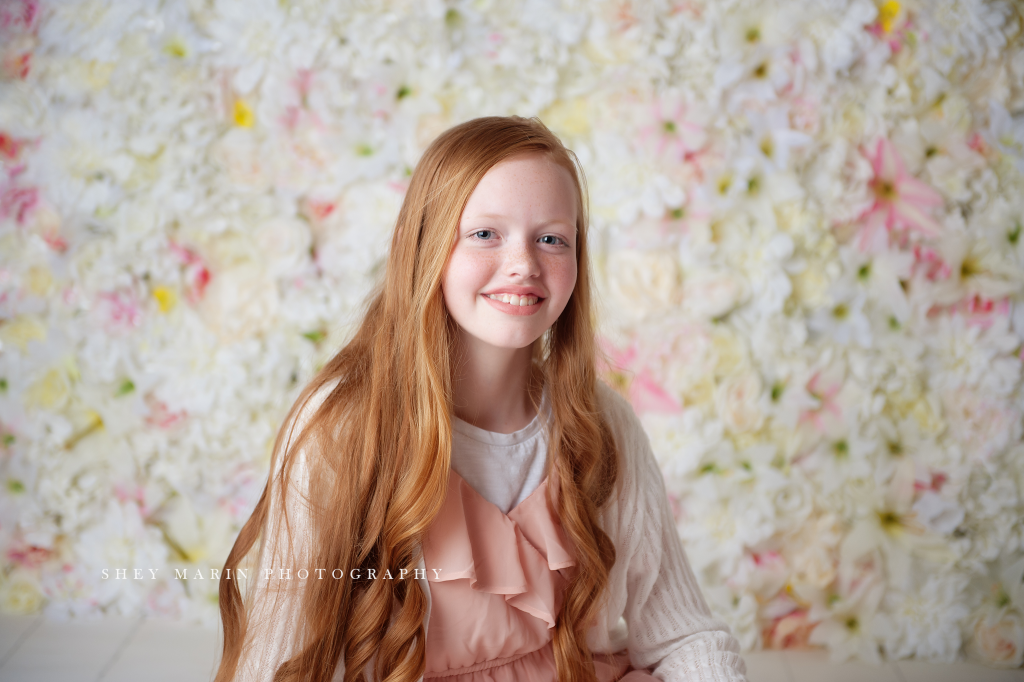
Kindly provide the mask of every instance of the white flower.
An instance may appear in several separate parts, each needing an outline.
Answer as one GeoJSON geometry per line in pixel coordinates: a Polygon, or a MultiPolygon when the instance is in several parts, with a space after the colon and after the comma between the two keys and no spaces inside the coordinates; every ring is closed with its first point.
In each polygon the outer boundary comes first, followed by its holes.
{"type": "Polygon", "coordinates": [[[809,135],[790,129],[789,114],[783,107],[771,107],[763,115],[753,112],[748,116],[753,135],[747,144],[753,147],[748,153],[761,156],[767,167],[772,170],[785,171],[790,167],[789,158],[792,150],[807,146],[813,140],[809,135]]]}
{"type": "Polygon", "coordinates": [[[989,101],[989,128],[985,131],[988,141],[1015,164],[1020,172],[1024,173],[1024,120],[1020,117],[1011,117],[1003,105],[993,99],[989,101]]]}
{"type": "Polygon", "coordinates": [[[838,562],[838,547],[842,536],[839,521],[833,514],[825,514],[809,518],[796,532],[786,537],[782,552],[793,569],[792,581],[798,585],[805,585],[816,590],[823,590],[829,586],[837,576],[838,562]]]}
{"type": "Polygon", "coordinates": [[[914,260],[912,254],[896,250],[884,251],[874,254],[866,254],[845,245],[839,249],[845,267],[844,278],[849,288],[855,285],[863,287],[872,301],[889,311],[902,324],[909,319],[911,311],[910,305],[900,282],[910,278],[912,265],[914,260]]]}
{"type": "Polygon", "coordinates": [[[949,535],[963,522],[965,515],[963,507],[955,501],[946,498],[932,491],[924,491],[913,505],[913,510],[916,514],[918,519],[927,530],[940,535],[949,535]]]}
{"type": "Polygon", "coordinates": [[[290,218],[278,218],[269,221],[257,228],[254,235],[254,240],[261,251],[268,266],[268,273],[272,276],[285,276],[297,273],[309,260],[309,252],[312,241],[309,228],[304,222],[290,218]]]}
{"type": "Polygon", "coordinates": [[[944,391],[942,397],[944,412],[953,434],[957,439],[969,461],[985,462],[1007,445],[1013,433],[1013,427],[1020,417],[1020,410],[1015,408],[994,396],[984,394],[971,387],[959,387],[944,391]]]}
{"type": "Polygon", "coordinates": [[[211,151],[214,159],[220,166],[230,180],[238,186],[258,190],[266,189],[271,180],[271,171],[268,167],[268,161],[254,133],[248,128],[233,128],[224,135],[212,146],[211,151]]]}
{"type": "Polygon", "coordinates": [[[840,575],[838,592],[823,599],[815,599],[808,615],[809,620],[818,623],[809,638],[809,643],[827,645],[830,660],[840,662],[855,658],[877,664],[881,663],[879,652],[880,637],[878,608],[884,589],[883,579],[876,560],[863,563],[849,573],[840,575]]]}
{"type": "Polygon", "coordinates": [[[679,265],[672,254],[623,250],[609,254],[606,267],[609,290],[614,297],[615,307],[614,313],[625,316],[646,317],[667,312],[679,304],[681,294],[679,265]]]}
{"type": "Polygon", "coordinates": [[[855,431],[851,431],[826,434],[814,448],[800,462],[800,466],[810,471],[810,476],[826,495],[855,479],[865,479],[870,476],[872,469],[870,457],[878,446],[874,440],[855,431]]]}
{"type": "Polygon", "coordinates": [[[844,345],[853,341],[866,348],[871,348],[873,341],[870,324],[863,311],[866,297],[863,293],[841,287],[833,287],[831,304],[816,312],[807,322],[811,331],[830,336],[836,343],[844,345]]]}
{"type": "Polygon", "coordinates": [[[964,594],[968,581],[965,575],[946,576],[930,575],[919,590],[909,593],[893,591],[886,596],[884,622],[879,628],[885,634],[884,645],[888,656],[895,659],[911,657],[948,662],[956,661],[961,645],[960,623],[970,612],[964,602],[964,594]]]}
{"type": "Polygon", "coordinates": [[[990,606],[972,614],[965,651],[969,657],[995,668],[1015,669],[1020,667],[1024,661],[1024,617],[1019,610],[1005,608],[997,609],[990,606]]]}
{"type": "Polygon", "coordinates": [[[200,311],[207,326],[225,342],[229,343],[262,333],[273,325],[279,304],[278,294],[275,283],[264,270],[257,265],[246,263],[229,268],[215,274],[200,305],[200,311]]]}
{"type": "Polygon", "coordinates": [[[0,611],[7,614],[20,615],[36,614],[41,609],[45,601],[38,578],[27,570],[16,569],[6,576],[0,575],[0,611]]]}
{"type": "Polygon", "coordinates": [[[693,316],[704,319],[712,319],[720,317],[734,309],[746,295],[747,286],[740,276],[728,270],[699,269],[691,272],[687,272],[683,280],[682,299],[683,309],[693,316]]]}
{"type": "Polygon", "coordinates": [[[716,403],[718,414],[728,428],[736,432],[744,432],[756,430],[763,423],[763,416],[759,407],[762,387],[761,378],[755,373],[750,371],[727,378],[721,382],[716,390],[716,403]]]}

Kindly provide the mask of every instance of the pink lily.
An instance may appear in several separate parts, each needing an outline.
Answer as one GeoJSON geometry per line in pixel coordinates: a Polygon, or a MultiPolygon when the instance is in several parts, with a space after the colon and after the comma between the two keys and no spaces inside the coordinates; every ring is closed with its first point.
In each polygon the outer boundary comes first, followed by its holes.
{"type": "Polygon", "coordinates": [[[694,122],[686,120],[687,108],[684,103],[676,103],[674,107],[669,102],[660,100],[655,102],[653,109],[654,124],[646,126],[640,130],[641,140],[646,144],[652,137],[656,148],[656,153],[659,157],[668,150],[671,159],[689,161],[703,151],[702,147],[703,127],[694,122]]]}
{"type": "Polygon", "coordinates": [[[884,248],[888,244],[878,244],[876,240],[881,237],[883,227],[888,231],[901,228],[917,230],[929,237],[936,237],[941,230],[940,225],[929,214],[929,210],[943,205],[944,200],[937,191],[908,173],[892,142],[880,137],[872,154],[866,154],[872,165],[874,177],[870,184],[876,198],[871,207],[861,216],[862,224],[859,246],[864,251],[872,250],[872,246],[884,248]]]}
{"type": "Polygon", "coordinates": [[[642,365],[636,368],[639,352],[635,342],[623,350],[618,350],[602,339],[601,345],[610,360],[611,366],[604,369],[608,372],[621,375],[629,373],[633,375],[628,381],[628,396],[630,402],[638,413],[653,412],[679,413],[682,409],[678,401],[660,385],[650,368],[642,365]]]}

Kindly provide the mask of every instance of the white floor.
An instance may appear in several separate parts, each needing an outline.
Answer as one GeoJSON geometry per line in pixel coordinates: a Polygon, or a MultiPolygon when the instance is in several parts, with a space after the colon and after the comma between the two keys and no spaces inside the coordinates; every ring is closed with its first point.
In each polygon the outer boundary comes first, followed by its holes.
{"type": "MultiPolygon", "coordinates": [[[[0,616],[0,682],[199,682],[212,680],[221,643],[217,632],[165,621],[111,619],[89,622],[52,622],[40,617],[0,616]]],[[[746,655],[750,682],[1024,682],[1024,669],[1004,671],[963,663],[950,665],[903,661],[880,666],[829,663],[822,652],[768,651],[746,655]]]]}

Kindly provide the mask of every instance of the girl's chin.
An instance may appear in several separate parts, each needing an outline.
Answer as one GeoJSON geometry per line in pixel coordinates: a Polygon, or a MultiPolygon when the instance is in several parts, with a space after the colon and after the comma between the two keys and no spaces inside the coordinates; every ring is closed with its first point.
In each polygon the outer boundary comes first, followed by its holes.
{"type": "Polygon", "coordinates": [[[521,330],[503,328],[499,326],[489,326],[476,332],[462,328],[463,336],[470,344],[479,348],[486,347],[492,350],[513,351],[529,348],[542,335],[543,331],[535,334],[529,333],[523,334],[521,330]]]}

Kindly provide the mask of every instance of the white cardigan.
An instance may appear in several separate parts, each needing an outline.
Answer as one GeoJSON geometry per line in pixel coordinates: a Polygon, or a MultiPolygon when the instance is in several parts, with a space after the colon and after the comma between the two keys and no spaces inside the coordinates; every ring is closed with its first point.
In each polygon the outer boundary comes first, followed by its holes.
{"type": "MultiPolygon", "coordinates": [[[[653,668],[654,677],[670,682],[745,682],[746,667],[737,642],[724,623],[711,615],[686,557],[670,510],[662,475],[651,450],[649,440],[631,406],[609,387],[599,381],[597,395],[600,408],[614,436],[620,457],[616,493],[601,511],[600,524],[616,546],[616,559],[609,576],[607,601],[597,624],[588,633],[588,644],[592,652],[614,653],[627,648],[634,668],[653,668]]],[[[289,529],[273,527],[267,532],[271,541],[261,544],[258,563],[246,582],[250,625],[235,680],[247,682],[271,681],[278,666],[293,655],[292,637],[298,621],[298,599],[288,598],[288,591],[301,588],[304,581],[295,576],[298,569],[307,566],[302,504],[296,501],[309,484],[304,452],[299,452],[290,482],[289,529]],[[267,568],[277,577],[281,568],[291,568],[291,579],[263,579],[267,568]],[[290,546],[274,545],[274,540],[290,541],[290,546]]],[[[320,389],[306,404],[291,425],[291,437],[295,436],[334,386],[330,384],[320,389]]],[[[424,629],[429,621],[430,591],[422,558],[418,580],[427,598],[428,614],[424,629]]],[[[272,489],[270,519],[280,519],[272,489]]],[[[344,664],[340,660],[333,680],[343,680],[344,664]]],[[[274,474],[279,470],[281,457],[274,456],[274,474]]],[[[307,579],[317,579],[311,571],[307,579]]]]}

